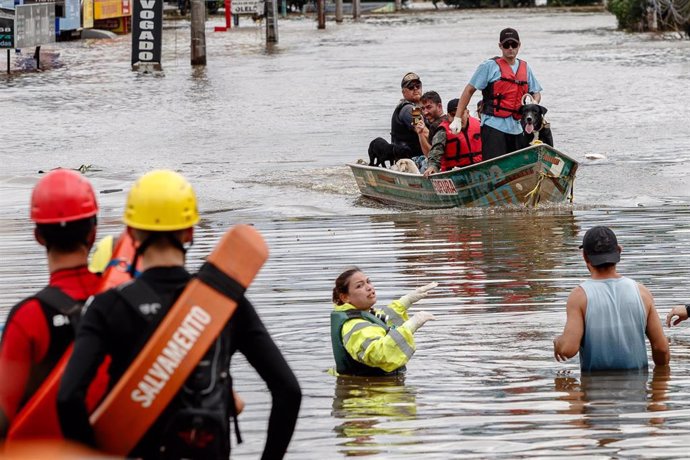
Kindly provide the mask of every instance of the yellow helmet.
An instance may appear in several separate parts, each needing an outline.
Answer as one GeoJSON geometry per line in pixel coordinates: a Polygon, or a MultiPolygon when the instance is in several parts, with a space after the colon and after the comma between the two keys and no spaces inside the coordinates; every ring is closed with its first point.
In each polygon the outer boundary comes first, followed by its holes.
{"type": "Polygon", "coordinates": [[[124,223],[130,227],[141,230],[152,231],[173,231],[185,229],[192,227],[199,221],[195,194],[189,182],[181,175],[175,172],[167,170],[154,170],[139,178],[131,188],[127,200],[123,218],[124,223]]]}

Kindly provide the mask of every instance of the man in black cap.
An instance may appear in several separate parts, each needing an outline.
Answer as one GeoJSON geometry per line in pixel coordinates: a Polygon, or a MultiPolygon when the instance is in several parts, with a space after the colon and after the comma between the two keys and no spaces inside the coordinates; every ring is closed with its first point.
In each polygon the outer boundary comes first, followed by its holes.
{"type": "Polygon", "coordinates": [[[394,110],[391,121],[391,143],[401,148],[405,153],[404,158],[410,158],[424,154],[420,141],[420,136],[415,127],[418,121],[424,121],[423,117],[421,113],[420,103],[422,94],[422,83],[418,75],[413,72],[408,72],[403,77],[401,83],[402,98],[394,110]]]}
{"type": "Polygon", "coordinates": [[[452,120],[456,116],[459,99],[455,98],[449,101],[447,105],[447,114],[439,124],[437,129],[431,137],[431,146],[428,156],[427,168],[422,172],[425,177],[435,173],[450,170],[456,167],[462,167],[482,161],[482,150],[480,130],[480,120],[467,115],[468,121],[459,133],[453,133],[449,127],[452,120]]]}
{"type": "Polygon", "coordinates": [[[649,340],[655,365],[668,365],[670,358],[669,346],[651,294],[647,288],[631,279],[617,274],[616,265],[620,260],[621,248],[613,231],[606,226],[596,226],[587,231],[580,247],[591,278],[572,290],[566,303],[567,319],[563,334],[554,339],[554,356],[559,361],[565,361],[579,352],[581,370],[586,371],[646,369],[648,367],[645,337],[649,340]]]}
{"type": "Polygon", "coordinates": [[[517,58],[521,43],[518,33],[515,29],[507,28],[500,32],[498,45],[502,56],[489,59],[480,65],[460,95],[459,109],[455,118],[451,124],[451,129],[457,133],[467,122],[467,117],[463,116],[472,96],[477,89],[481,90],[483,101],[481,121],[481,131],[484,160],[491,159],[516,150],[521,147],[519,140],[522,129],[519,110],[522,103],[522,97],[527,93],[531,94],[536,104],[540,101],[542,88],[526,62],[517,58]]]}

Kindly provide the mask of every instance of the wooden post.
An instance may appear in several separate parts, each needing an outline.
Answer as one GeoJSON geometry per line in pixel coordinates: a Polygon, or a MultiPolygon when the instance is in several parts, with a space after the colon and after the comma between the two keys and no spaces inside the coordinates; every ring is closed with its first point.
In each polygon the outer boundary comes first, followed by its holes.
{"type": "Polygon", "coordinates": [[[206,57],[205,32],[205,4],[204,0],[191,0],[191,66],[200,65],[205,66],[207,62],[206,57]]]}
{"type": "Polygon", "coordinates": [[[400,0],[395,0],[395,10],[396,12],[401,11],[402,7],[402,1],[400,0]]]}
{"type": "Polygon", "coordinates": [[[357,20],[359,19],[361,14],[360,7],[360,0],[352,0],[352,7],[353,19],[357,20]]]}
{"type": "Polygon", "coordinates": [[[343,21],[343,0],[336,0],[335,7],[335,19],[337,23],[342,23],[343,21]]]}
{"type": "Polygon", "coordinates": [[[40,50],[41,46],[39,44],[37,47],[36,45],[34,56],[36,63],[36,68],[37,70],[41,70],[40,67],[40,50]]]}
{"type": "Polygon", "coordinates": [[[317,9],[318,25],[318,29],[325,29],[326,27],[325,3],[325,0],[317,0],[317,9]]]}
{"type": "Polygon", "coordinates": [[[266,0],[265,3],[266,31],[266,43],[278,43],[277,11],[277,7],[276,0],[266,0]]]}

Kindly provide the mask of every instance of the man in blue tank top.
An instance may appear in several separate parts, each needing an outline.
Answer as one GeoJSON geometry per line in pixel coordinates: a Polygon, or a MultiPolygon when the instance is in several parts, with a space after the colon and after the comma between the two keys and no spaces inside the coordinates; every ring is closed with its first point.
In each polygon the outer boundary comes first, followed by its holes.
{"type": "Polygon", "coordinates": [[[563,334],[554,339],[554,356],[559,361],[565,361],[579,352],[581,371],[627,370],[644,369],[648,367],[645,334],[650,342],[653,360],[656,365],[669,364],[670,354],[668,342],[663,332],[662,324],[655,307],[653,297],[645,286],[617,273],[616,265],[620,260],[621,248],[613,231],[607,227],[597,226],[587,231],[580,247],[591,278],[572,290],[567,301],[567,319],[563,334]]]}

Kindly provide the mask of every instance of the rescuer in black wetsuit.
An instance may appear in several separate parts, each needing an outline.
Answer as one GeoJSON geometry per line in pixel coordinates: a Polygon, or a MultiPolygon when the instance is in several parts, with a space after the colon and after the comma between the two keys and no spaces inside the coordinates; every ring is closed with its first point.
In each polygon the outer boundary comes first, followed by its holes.
{"type": "MultiPolygon", "coordinates": [[[[137,251],[141,258],[143,272],[137,280],[122,288],[110,290],[98,296],[88,306],[75,342],[75,348],[62,380],[58,397],[58,412],[64,437],[98,448],[83,400],[88,386],[105,355],[111,355],[110,388],[118,381],[191,278],[184,266],[185,245],[192,242],[193,226],[199,221],[193,189],[183,177],[171,171],[153,171],[140,178],[130,192],[124,218],[130,232],[139,245],[137,251]]],[[[269,387],[273,399],[263,459],[278,459],[283,457],[293,433],[301,400],[301,392],[297,380],[250,303],[243,298],[216,345],[212,346],[205,359],[213,354],[215,347],[220,347],[218,371],[214,378],[228,381],[222,386],[226,421],[235,413],[228,373],[231,355],[239,349],[269,387]]],[[[129,456],[148,458],[173,458],[183,456],[195,458],[230,458],[229,422],[215,449],[194,451],[194,445],[180,447],[192,449],[183,455],[177,446],[165,441],[170,437],[171,425],[185,406],[185,397],[181,389],[129,456]]],[[[185,385],[190,385],[194,372],[185,385]]]]}

